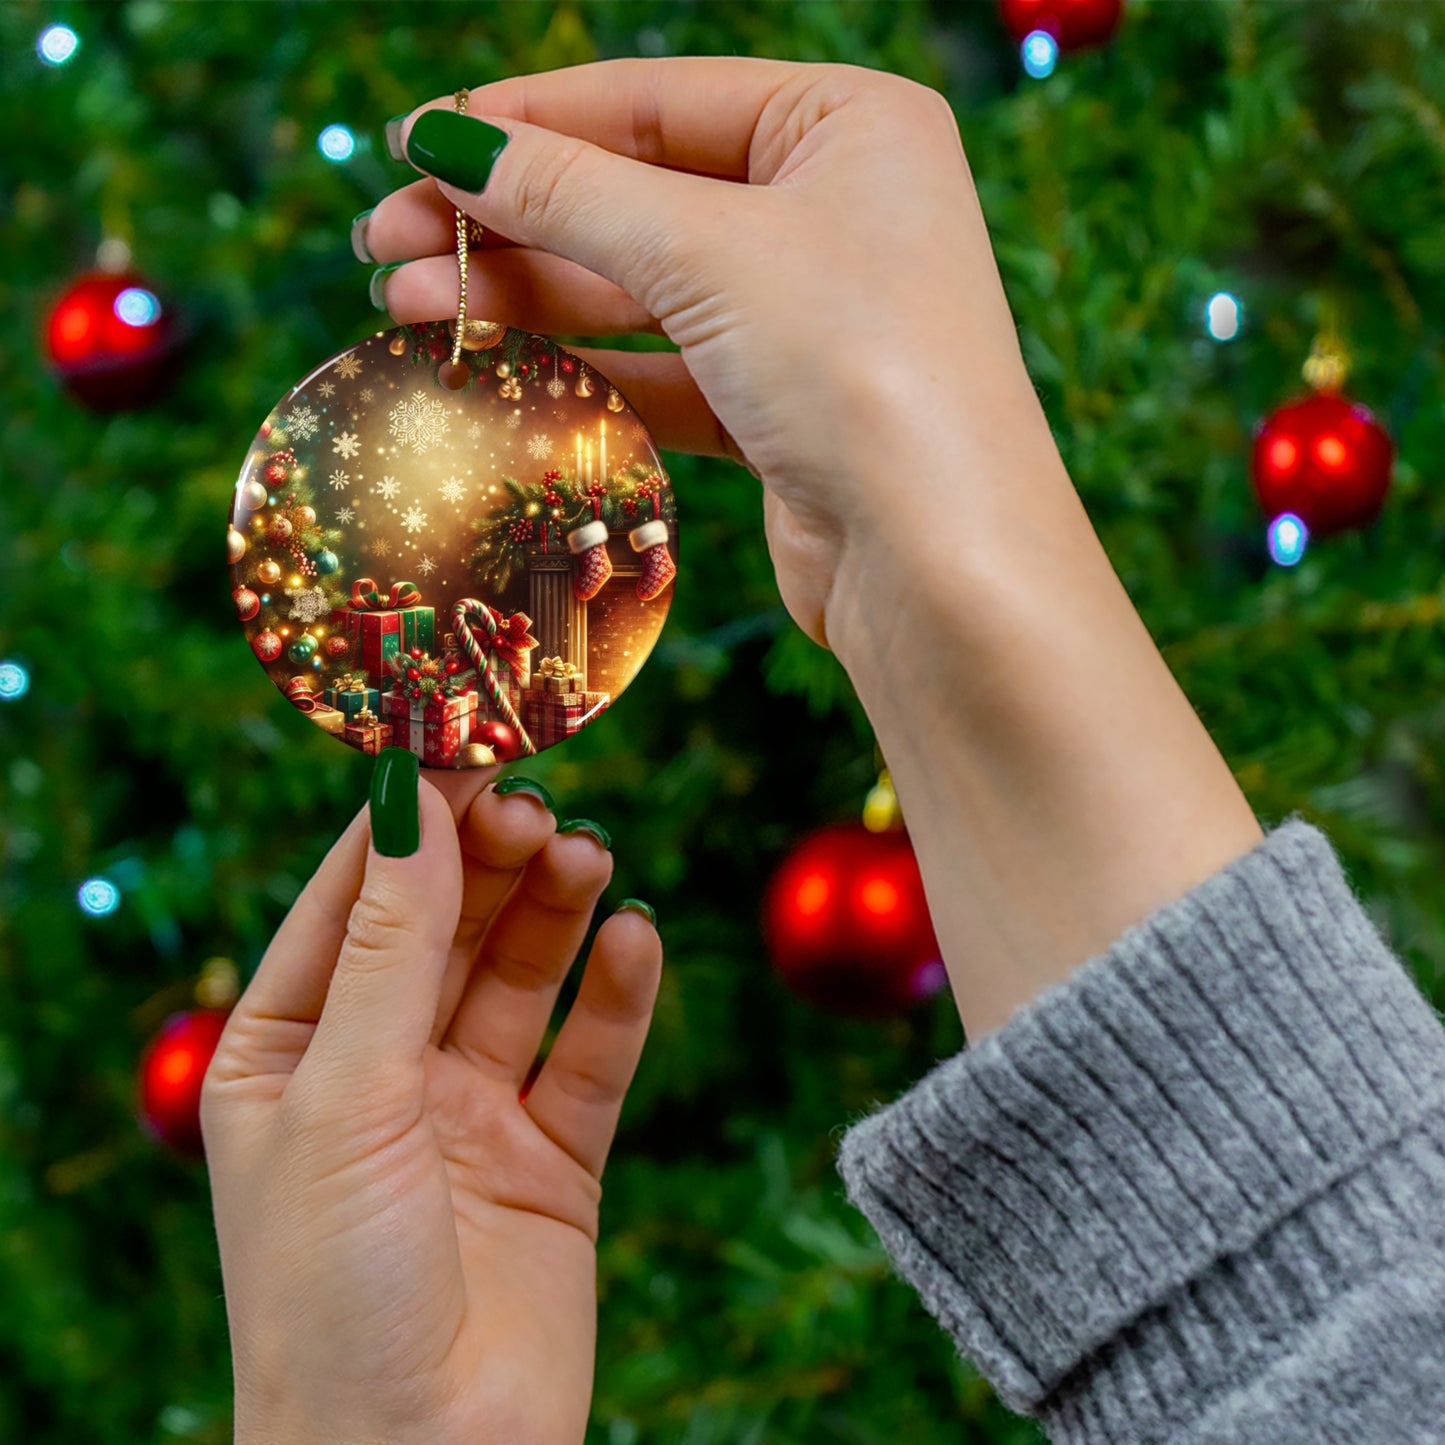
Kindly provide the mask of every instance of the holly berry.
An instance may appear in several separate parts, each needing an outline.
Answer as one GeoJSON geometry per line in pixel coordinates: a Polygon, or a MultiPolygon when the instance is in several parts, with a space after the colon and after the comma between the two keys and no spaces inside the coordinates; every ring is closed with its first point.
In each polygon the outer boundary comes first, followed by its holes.
{"type": "Polygon", "coordinates": [[[409,656],[415,659],[421,659],[424,655],[424,650],[418,647],[415,647],[409,650],[409,656]]]}
{"type": "Polygon", "coordinates": [[[414,667],[406,669],[406,675],[409,680],[415,682],[420,678],[420,670],[414,667]]]}
{"type": "Polygon", "coordinates": [[[563,374],[572,375],[576,369],[576,363],[574,359],[570,357],[563,357],[560,362],[560,369],[563,374]]]}

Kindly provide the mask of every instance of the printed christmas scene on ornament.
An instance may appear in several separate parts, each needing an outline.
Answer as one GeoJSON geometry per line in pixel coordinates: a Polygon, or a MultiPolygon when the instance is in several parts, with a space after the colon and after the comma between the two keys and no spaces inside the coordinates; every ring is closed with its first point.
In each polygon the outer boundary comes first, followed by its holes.
{"type": "Polygon", "coordinates": [[[381,332],[322,364],[278,403],[261,427],[240,470],[228,532],[233,599],[252,650],[288,701],[338,740],[366,754],[407,746],[428,767],[459,768],[508,761],[563,741],[602,713],[639,671],[662,629],[677,568],[677,510],[667,476],[646,428],[619,392],[583,361],[540,335],[469,320],[464,336],[465,383],[453,389],[437,380],[453,349],[453,326],[444,321],[381,332]]]}

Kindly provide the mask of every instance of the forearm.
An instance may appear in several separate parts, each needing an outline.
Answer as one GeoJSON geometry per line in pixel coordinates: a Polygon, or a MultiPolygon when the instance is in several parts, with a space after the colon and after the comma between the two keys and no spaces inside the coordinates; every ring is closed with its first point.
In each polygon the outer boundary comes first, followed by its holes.
{"type": "Polygon", "coordinates": [[[1220,753],[1162,658],[1106,556],[1031,397],[995,405],[988,439],[958,437],[939,427],[911,436],[905,469],[922,476],[957,474],[978,480],[958,490],[964,525],[915,517],[893,526],[882,514],[847,546],[828,616],[829,641],[853,680],[887,759],[921,866],[934,923],[967,1033],[976,1039],[1163,904],[1179,897],[1260,840],[1261,828],[1220,753]]]}

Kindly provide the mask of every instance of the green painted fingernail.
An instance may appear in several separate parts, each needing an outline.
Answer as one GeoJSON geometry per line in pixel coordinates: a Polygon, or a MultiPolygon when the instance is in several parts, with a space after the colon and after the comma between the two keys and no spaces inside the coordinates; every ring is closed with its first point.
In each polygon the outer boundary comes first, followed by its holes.
{"type": "Polygon", "coordinates": [[[385,282],[389,273],[406,263],[402,262],[396,262],[379,266],[372,274],[369,284],[369,295],[373,305],[380,310],[387,310],[385,295],[385,282]]]}
{"type": "Polygon", "coordinates": [[[418,168],[447,183],[469,192],[479,192],[484,189],[496,160],[510,139],[506,132],[485,121],[442,109],[431,109],[422,113],[413,125],[406,141],[406,158],[418,168]]]}
{"type": "Polygon", "coordinates": [[[527,777],[513,775],[505,778],[495,784],[493,790],[497,795],[504,796],[519,793],[537,798],[550,811],[555,812],[555,803],[550,793],[543,784],[527,777]]]}
{"type": "Polygon", "coordinates": [[[418,784],[420,759],[407,748],[387,747],[378,754],[371,781],[370,814],[373,844],[380,855],[391,857],[407,857],[417,852],[420,840],[418,784]]]}
{"type": "Polygon", "coordinates": [[[616,912],[629,911],[638,913],[645,917],[649,923],[655,926],[656,922],[655,910],[649,904],[642,900],[633,898],[623,900],[617,907],[616,912]]]}
{"type": "Polygon", "coordinates": [[[591,836],[605,849],[611,851],[611,836],[604,827],[595,821],[587,819],[569,819],[558,825],[557,832],[561,834],[585,833],[591,836]]]}
{"type": "Polygon", "coordinates": [[[354,253],[359,261],[372,265],[376,265],[376,258],[371,254],[367,244],[366,233],[367,224],[374,208],[370,208],[358,214],[352,221],[350,233],[350,242],[354,253]]]}
{"type": "Polygon", "coordinates": [[[385,141],[388,152],[394,160],[401,161],[405,159],[402,147],[401,136],[402,127],[409,112],[389,118],[385,123],[384,132],[385,141]]]}

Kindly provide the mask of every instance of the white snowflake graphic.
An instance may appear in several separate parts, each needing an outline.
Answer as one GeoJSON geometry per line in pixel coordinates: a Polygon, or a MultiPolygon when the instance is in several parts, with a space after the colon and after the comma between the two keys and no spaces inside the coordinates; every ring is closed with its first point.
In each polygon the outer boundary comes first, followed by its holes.
{"type": "Polygon", "coordinates": [[[363,362],[352,353],[348,353],[340,358],[333,366],[333,371],[345,379],[352,379],[361,373],[363,362]]]}
{"type": "Polygon", "coordinates": [[[441,401],[428,396],[424,390],[417,390],[411,396],[397,403],[390,411],[388,417],[390,434],[403,446],[410,447],[420,454],[438,443],[451,426],[441,401]]]}
{"type": "Polygon", "coordinates": [[[303,405],[293,409],[287,419],[287,425],[299,438],[308,439],[315,435],[319,424],[319,419],[309,405],[303,405]]]}
{"type": "Polygon", "coordinates": [[[429,574],[436,569],[437,563],[427,555],[423,555],[420,561],[415,564],[415,568],[418,573],[426,578],[429,574]]]}
{"type": "Polygon", "coordinates": [[[410,532],[416,532],[427,526],[428,518],[418,507],[413,506],[404,513],[402,519],[403,526],[410,532]]]}
{"type": "Polygon", "coordinates": [[[475,442],[480,440],[483,434],[483,430],[480,424],[474,421],[468,428],[467,433],[467,438],[471,441],[475,442]]]}
{"type": "Polygon", "coordinates": [[[355,518],[355,513],[353,509],[349,507],[343,507],[334,514],[337,521],[343,524],[348,524],[355,518]]]}
{"type": "Polygon", "coordinates": [[[374,399],[374,393],[372,388],[368,387],[363,387],[359,394],[360,400],[364,403],[371,403],[374,399]]]}
{"type": "Polygon", "coordinates": [[[360,447],[359,437],[356,433],[344,432],[333,439],[333,452],[346,459],[351,459],[355,457],[360,447]]]}
{"type": "Polygon", "coordinates": [[[506,419],[505,425],[508,429],[515,430],[520,427],[522,420],[522,414],[520,409],[515,409],[506,419]]]}
{"type": "Polygon", "coordinates": [[[555,399],[559,398],[566,392],[566,384],[561,381],[559,377],[554,376],[553,380],[547,381],[546,388],[549,396],[555,399]]]}
{"type": "Polygon", "coordinates": [[[384,500],[394,500],[400,489],[400,485],[393,476],[385,476],[382,481],[373,488],[384,500]]]}
{"type": "Polygon", "coordinates": [[[553,451],[553,441],[543,433],[537,433],[532,436],[527,443],[527,451],[530,457],[537,460],[547,459],[553,451]]]}
{"type": "Polygon", "coordinates": [[[628,434],[631,439],[635,441],[646,441],[648,438],[647,428],[639,421],[632,424],[629,429],[628,434]]]}
{"type": "Polygon", "coordinates": [[[344,489],[349,483],[351,479],[348,473],[343,470],[337,469],[330,474],[330,484],[333,489],[338,490],[344,489]]]}
{"type": "Polygon", "coordinates": [[[312,625],[321,619],[328,611],[326,595],[323,589],[319,586],[308,588],[285,588],[285,595],[293,601],[287,618],[300,621],[305,625],[312,625]]]}
{"type": "Polygon", "coordinates": [[[454,503],[460,502],[465,496],[467,492],[466,484],[460,479],[456,477],[451,477],[439,488],[439,493],[443,500],[454,503]]]}
{"type": "Polygon", "coordinates": [[[319,395],[324,398],[329,398],[334,395],[336,389],[333,383],[327,381],[320,383],[317,389],[319,395]]]}
{"type": "Polygon", "coordinates": [[[369,551],[375,556],[379,558],[387,558],[390,554],[390,549],[389,544],[382,539],[378,538],[370,544],[369,551]]]}

